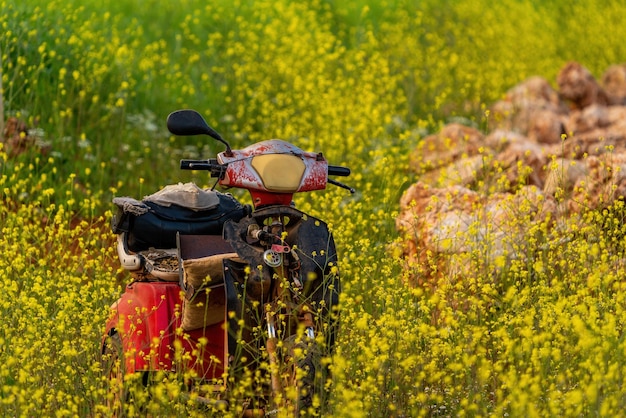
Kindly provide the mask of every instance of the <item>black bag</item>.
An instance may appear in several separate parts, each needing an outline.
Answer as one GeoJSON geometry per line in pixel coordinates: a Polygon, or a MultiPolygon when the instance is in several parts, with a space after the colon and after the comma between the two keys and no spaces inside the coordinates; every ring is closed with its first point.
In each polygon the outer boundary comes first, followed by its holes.
{"type": "Polygon", "coordinates": [[[115,234],[127,233],[127,244],[129,251],[138,252],[151,248],[165,249],[176,248],[176,233],[195,235],[222,235],[222,229],[225,222],[230,219],[239,220],[250,213],[249,207],[241,204],[231,195],[214,191],[219,199],[219,204],[210,209],[196,210],[174,204],[163,206],[147,200],[139,201],[129,198],[113,199],[118,209],[112,220],[112,229],[115,234]],[[141,210],[129,210],[129,204],[141,210]]]}

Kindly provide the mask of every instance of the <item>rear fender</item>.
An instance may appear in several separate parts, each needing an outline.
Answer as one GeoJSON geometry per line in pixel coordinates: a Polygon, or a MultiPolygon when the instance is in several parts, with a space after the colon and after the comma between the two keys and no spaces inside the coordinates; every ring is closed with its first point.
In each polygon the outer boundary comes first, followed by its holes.
{"type": "Polygon", "coordinates": [[[153,370],[171,370],[175,354],[175,343],[176,330],[180,324],[181,300],[181,290],[178,283],[168,282],[135,282],[128,285],[119,300],[111,306],[111,314],[106,326],[106,335],[110,336],[118,332],[121,338],[125,370],[128,373],[153,370]]]}

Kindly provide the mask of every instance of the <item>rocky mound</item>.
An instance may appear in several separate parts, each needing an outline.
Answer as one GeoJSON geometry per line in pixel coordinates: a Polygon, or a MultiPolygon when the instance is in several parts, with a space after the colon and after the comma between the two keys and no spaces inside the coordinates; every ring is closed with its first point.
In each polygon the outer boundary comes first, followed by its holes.
{"type": "Polygon", "coordinates": [[[407,190],[401,200],[401,211],[396,222],[397,228],[405,237],[404,252],[409,263],[413,284],[425,283],[440,275],[453,273],[463,269],[463,265],[450,266],[444,255],[466,253],[483,245],[486,256],[494,262],[522,256],[523,249],[518,237],[527,236],[529,226],[541,222],[558,223],[559,219],[586,208],[595,209],[609,206],[613,201],[626,195],[626,64],[610,66],[599,81],[580,63],[572,62],[564,66],[558,74],[555,90],[544,78],[533,77],[510,89],[503,99],[492,105],[488,112],[488,132],[455,123],[445,126],[439,133],[423,138],[411,156],[411,168],[419,174],[419,181],[407,190]]]}

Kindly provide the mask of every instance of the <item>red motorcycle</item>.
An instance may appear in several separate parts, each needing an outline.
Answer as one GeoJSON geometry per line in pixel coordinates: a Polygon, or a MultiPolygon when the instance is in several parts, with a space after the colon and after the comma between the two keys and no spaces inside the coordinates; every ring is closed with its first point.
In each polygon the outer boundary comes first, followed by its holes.
{"type": "Polygon", "coordinates": [[[243,415],[267,415],[284,409],[296,414],[312,406],[314,397],[324,392],[320,385],[325,368],[320,364],[320,354],[331,352],[337,330],[337,308],[340,286],[334,240],[325,223],[296,209],[292,200],[295,193],[325,189],[328,182],[355,192],[347,186],[331,179],[328,175],[349,176],[349,168],[329,165],[321,153],[306,152],[290,143],[275,139],[263,141],[236,151],[194,110],[180,110],[168,115],[167,127],[175,135],[208,135],[224,144],[227,149],[212,160],[181,160],[181,169],[208,171],[220,186],[248,189],[252,198],[253,207],[241,204],[229,194],[200,188],[192,183],[171,185],[139,201],[129,197],[113,199],[119,209],[112,222],[122,266],[131,273],[133,279],[113,307],[102,349],[111,376],[118,378],[117,404],[122,407],[127,400],[123,376],[136,375],[147,387],[156,371],[179,375],[192,398],[217,408],[238,408],[243,415]]]}

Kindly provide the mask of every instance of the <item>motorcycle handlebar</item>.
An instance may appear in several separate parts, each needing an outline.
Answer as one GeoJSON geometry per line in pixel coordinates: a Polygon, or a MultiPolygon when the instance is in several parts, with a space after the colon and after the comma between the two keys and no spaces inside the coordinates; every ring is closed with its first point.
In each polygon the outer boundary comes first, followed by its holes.
{"type": "MultiPolygon", "coordinates": [[[[226,167],[226,165],[219,164],[216,159],[202,160],[196,160],[184,159],[180,161],[180,168],[184,170],[198,170],[209,171],[211,177],[217,177],[221,178],[224,174],[226,167]]],[[[349,168],[341,166],[336,166],[328,165],[328,176],[349,176],[351,172],[349,168]]],[[[354,189],[344,184],[329,178],[327,178],[328,183],[347,189],[352,193],[356,193],[354,189]]]]}
{"type": "MultiPolygon", "coordinates": [[[[187,170],[198,170],[209,171],[212,173],[220,173],[224,170],[224,166],[219,164],[216,159],[202,160],[184,159],[180,161],[180,169],[187,170]]],[[[351,172],[349,168],[341,166],[328,165],[328,176],[349,176],[351,172]]]]}

